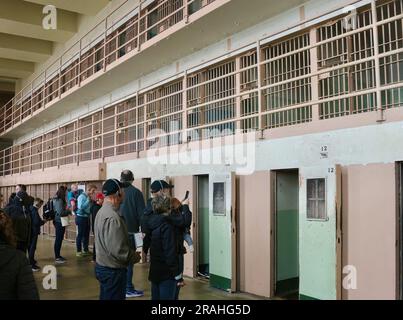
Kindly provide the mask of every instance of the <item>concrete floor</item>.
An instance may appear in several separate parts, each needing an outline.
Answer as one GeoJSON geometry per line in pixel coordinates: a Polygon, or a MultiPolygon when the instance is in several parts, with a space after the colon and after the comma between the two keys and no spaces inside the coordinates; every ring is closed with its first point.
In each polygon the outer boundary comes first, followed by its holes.
{"type": "MultiPolygon", "coordinates": [[[[94,274],[94,263],[91,262],[91,257],[85,258],[77,258],[75,255],[75,245],[64,240],[62,248],[61,255],[67,259],[67,263],[60,265],[56,265],[57,271],[57,290],[44,290],[42,283],[43,279],[46,275],[39,271],[34,273],[37,283],[41,300],[94,300],[98,299],[99,293],[99,285],[94,274]]],[[[186,285],[181,291],[180,299],[185,300],[254,300],[260,298],[247,294],[230,294],[226,292],[209,287],[208,283],[202,280],[186,278],[186,285]]],[[[36,254],[36,258],[38,265],[42,268],[47,265],[54,265],[54,256],[53,249],[54,239],[46,236],[41,236],[38,240],[38,246],[36,254]]],[[[144,290],[145,294],[144,297],[133,299],[137,300],[150,300],[150,284],[148,280],[148,264],[137,264],[135,267],[135,287],[144,290]]]]}

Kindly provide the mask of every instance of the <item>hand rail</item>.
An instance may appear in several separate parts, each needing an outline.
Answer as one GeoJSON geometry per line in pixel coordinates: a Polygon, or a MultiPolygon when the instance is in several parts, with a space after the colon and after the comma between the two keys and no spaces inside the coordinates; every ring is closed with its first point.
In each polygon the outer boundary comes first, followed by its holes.
{"type": "MultiPolygon", "coordinates": [[[[187,11],[186,7],[198,1],[205,2],[209,4],[217,0],[157,0],[157,6],[153,0],[147,7],[142,7],[148,0],[142,0],[137,6],[126,13],[110,26],[108,26],[108,20],[123,7],[128,4],[130,0],[126,0],[105,18],[61,54],[61,56],[52,63],[21,90],[7,103],[0,110],[0,117],[5,119],[3,125],[0,124],[0,135],[5,132],[15,127],[36,111],[33,107],[39,106],[44,108],[55,99],[66,93],[80,83],[83,77],[87,78],[88,71],[92,69],[89,76],[106,69],[106,66],[117,60],[136,47],[141,51],[140,44],[150,40],[147,35],[152,29],[161,24],[170,21],[175,18],[178,13],[187,11]],[[166,15],[162,12],[162,17],[158,17],[158,21],[142,31],[135,29],[141,25],[141,21],[147,24],[148,18],[166,6],[174,8],[178,3],[181,4],[178,8],[166,15]],[[93,58],[97,62],[85,68],[82,72],[81,67],[83,60],[87,59],[86,53],[99,46],[92,54],[93,58]],[[121,35],[126,35],[132,28],[136,31],[134,35],[123,40],[121,44],[117,45],[121,35]],[[96,33],[88,45],[82,47],[81,44],[92,32],[96,33]],[[103,58],[104,62],[98,61],[96,56],[102,49],[105,53],[103,58]],[[70,73],[75,72],[77,67],[79,75],[73,75],[73,79],[64,80],[65,75],[70,77],[70,73]],[[26,102],[30,104],[28,110],[22,111],[22,105],[26,102]],[[35,94],[38,90],[44,90],[43,94],[35,94]],[[33,102],[34,98],[39,98],[39,101],[33,102]],[[128,49],[131,44],[134,48],[128,49]],[[116,48],[107,48],[112,45],[116,48]],[[153,7],[149,12],[148,7],[153,7]],[[101,26],[103,30],[97,30],[101,26]],[[106,36],[104,40],[102,34],[106,36]],[[128,19],[130,15],[134,16],[128,19]],[[104,64],[103,68],[100,63],[104,64]]],[[[185,19],[183,13],[180,19],[167,28],[185,19]]]]}

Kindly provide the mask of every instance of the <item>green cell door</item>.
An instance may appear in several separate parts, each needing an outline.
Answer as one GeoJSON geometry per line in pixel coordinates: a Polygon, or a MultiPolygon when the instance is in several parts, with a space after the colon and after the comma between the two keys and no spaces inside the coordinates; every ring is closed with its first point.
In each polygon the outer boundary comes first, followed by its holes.
{"type": "Polygon", "coordinates": [[[329,300],[340,299],[341,295],[341,273],[340,269],[341,259],[341,223],[340,218],[341,214],[340,210],[341,206],[341,174],[339,166],[332,166],[328,167],[304,167],[300,169],[299,214],[299,251],[300,273],[300,299],[324,299],[329,300]]]}
{"type": "Polygon", "coordinates": [[[222,174],[213,174],[209,175],[209,226],[210,230],[209,245],[210,265],[209,263],[210,281],[210,285],[217,288],[229,291],[236,291],[236,240],[235,207],[235,175],[232,173],[224,173],[222,174]]]}

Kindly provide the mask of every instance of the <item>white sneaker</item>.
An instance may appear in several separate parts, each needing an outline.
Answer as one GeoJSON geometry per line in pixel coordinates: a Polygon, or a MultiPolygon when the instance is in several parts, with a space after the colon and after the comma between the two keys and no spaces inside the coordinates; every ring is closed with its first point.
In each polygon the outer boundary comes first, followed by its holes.
{"type": "Polygon", "coordinates": [[[34,272],[38,272],[40,269],[41,268],[36,265],[32,265],[32,271],[34,272]]]}
{"type": "Polygon", "coordinates": [[[57,258],[55,261],[56,264],[63,264],[67,261],[65,259],[61,258],[57,258]]]}

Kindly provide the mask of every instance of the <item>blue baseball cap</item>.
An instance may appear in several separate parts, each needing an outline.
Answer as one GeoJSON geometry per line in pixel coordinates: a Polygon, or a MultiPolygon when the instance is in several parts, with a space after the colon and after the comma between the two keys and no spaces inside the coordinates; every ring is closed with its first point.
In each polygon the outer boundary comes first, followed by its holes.
{"type": "Polygon", "coordinates": [[[152,193],[154,193],[158,192],[163,189],[170,189],[174,188],[174,185],[169,184],[164,180],[156,180],[151,184],[150,188],[152,193]]]}
{"type": "Polygon", "coordinates": [[[102,192],[104,196],[109,196],[115,194],[116,194],[121,191],[121,189],[128,187],[131,184],[129,183],[123,183],[116,179],[109,179],[103,184],[102,188],[102,192]]]}

